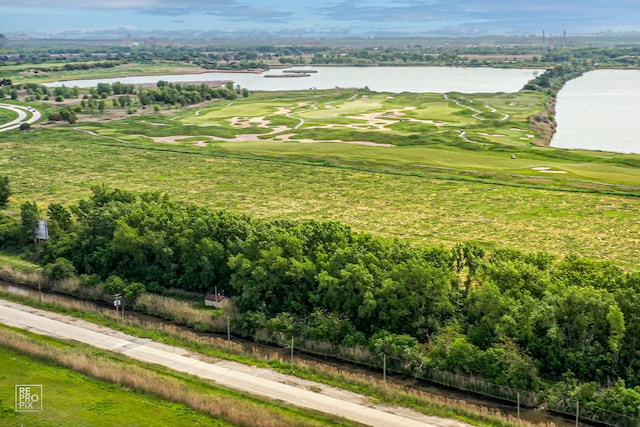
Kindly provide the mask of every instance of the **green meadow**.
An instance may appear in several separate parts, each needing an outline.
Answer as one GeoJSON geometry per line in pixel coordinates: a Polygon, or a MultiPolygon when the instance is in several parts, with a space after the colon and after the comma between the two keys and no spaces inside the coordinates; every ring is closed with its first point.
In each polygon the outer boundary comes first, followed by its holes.
{"type": "MultiPolygon", "coordinates": [[[[198,73],[207,71],[195,65],[179,62],[154,62],[137,62],[124,64],[109,68],[99,68],[70,70],[63,68],[65,64],[60,62],[53,62],[37,64],[20,64],[3,66],[3,72],[11,77],[14,84],[24,84],[28,83],[39,84],[61,81],[108,78],[142,75],[160,75],[180,73],[198,73]]],[[[92,60],[83,63],[91,64],[92,60]]]]}
{"type": "Polygon", "coordinates": [[[7,211],[18,217],[20,202],[36,201],[44,208],[53,201],[69,205],[88,196],[90,187],[103,182],[112,187],[139,191],[154,190],[168,193],[174,199],[196,203],[214,209],[225,209],[261,218],[298,220],[315,219],[341,221],[361,231],[407,239],[418,244],[451,246],[459,242],[473,240],[490,247],[505,246],[528,251],[547,251],[556,255],[577,254],[636,268],[640,232],[634,224],[640,212],[640,155],[553,149],[532,144],[541,136],[529,128],[530,117],[543,109],[546,98],[541,93],[525,91],[507,94],[394,94],[342,89],[338,90],[252,94],[251,98],[211,102],[170,114],[146,112],[119,120],[79,120],[76,124],[0,134],[0,169],[10,177],[14,193],[7,211]]]}
{"type": "Polygon", "coordinates": [[[10,110],[4,109],[0,109],[0,123],[5,123],[13,120],[17,118],[18,117],[17,113],[14,112],[10,110]]]}
{"type": "Polygon", "coordinates": [[[3,369],[0,378],[0,418],[3,426],[58,426],[63,425],[86,426],[137,426],[141,425],[166,426],[184,425],[230,427],[234,425],[198,412],[185,405],[168,401],[147,393],[137,393],[124,386],[89,378],[72,370],[41,361],[34,357],[0,346],[0,354],[3,369]],[[42,386],[42,412],[15,412],[15,386],[20,384],[33,384],[42,386]]]}

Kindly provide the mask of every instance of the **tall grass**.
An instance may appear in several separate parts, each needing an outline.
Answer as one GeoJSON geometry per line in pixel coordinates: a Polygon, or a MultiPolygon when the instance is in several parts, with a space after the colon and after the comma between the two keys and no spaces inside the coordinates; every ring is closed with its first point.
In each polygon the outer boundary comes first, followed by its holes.
{"type": "Polygon", "coordinates": [[[188,303],[183,301],[154,294],[146,293],[139,296],[134,305],[135,308],[151,315],[170,320],[183,325],[191,325],[198,331],[221,332],[226,325],[226,317],[223,319],[213,317],[216,313],[211,310],[198,310],[188,303]]]}
{"type": "Polygon", "coordinates": [[[214,209],[223,209],[259,218],[297,220],[311,219],[340,221],[356,229],[383,236],[402,238],[417,244],[452,246],[461,241],[475,240],[488,245],[505,246],[524,251],[545,251],[561,256],[575,252],[594,259],[618,261],[636,270],[637,238],[629,225],[640,210],[640,198],[603,193],[624,190],[607,185],[596,186],[592,181],[630,186],[640,183],[640,169],[607,163],[554,159],[538,154],[542,148],[519,154],[514,162],[508,153],[481,152],[439,147],[414,147],[392,148],[353,146],[346,144],[304,144],[261,142],[215,144],[215,148],[209,147],[120,144],[67,129],[57,128],[35,131],[27,135],[0,136],[0,142],[7,159],[19,152],[21,161],[4,161],[2,173],[10,177],[14,194],[6,212],[18,218],[20,203],[37,199],[43,209],[52,202],[70,205],[89,196],[89,187],[107,181],[112,187],[136,191],[167,191],[172,199],[214,209]],[[537,165],[570,172],[566,174],[544,174],[531,169],[537,165]],[[46,195],[37,191],[43,181],[48,183],[46,195]],[[579,193],[577,185],[589,187],[579,193]]]}

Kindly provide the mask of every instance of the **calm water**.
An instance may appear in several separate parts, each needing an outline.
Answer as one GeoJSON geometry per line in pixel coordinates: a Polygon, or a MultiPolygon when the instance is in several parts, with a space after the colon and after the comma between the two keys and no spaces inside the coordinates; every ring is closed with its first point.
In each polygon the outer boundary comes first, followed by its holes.
{"type": "Polygon", "coordinates": [[[578,149],[598,150],[625,153],[640,153],[640,137],[638,131],[637,121],[640,114],[640,70],[599,70],[587,73],[577,79],[568,82],[559,93],[556,108],[557,131],[551,143],[551,147],[578,149]]]}
{"type": "MultiPolygon", "coordinates": [[[[270,91],[318,89],[330,89],[335,87],[352,88],[362,88],[366,86],[375,91],[399,93],[404,92],[428,92],[443,93],[452,91],[470,93],[516,92],[544,70],[518,69],[436,67],[293,67],[297,70],[317,70],[308,77],[286,78],[265,78],[263,74],[231,73],[213,73],[132,77],[109,79],[77,80],[46,84],[51,87],[65,85],[71,87],[92,87],[101,82],[108,83],[119,82],[132,84],[153,83],[161,80],[171,82],[195,82],[229,80],[240,86],[251,90],[270,91]]],[[[269,70],[264,74],[276,75],[283,74],[283,70],[269,70]]]]}

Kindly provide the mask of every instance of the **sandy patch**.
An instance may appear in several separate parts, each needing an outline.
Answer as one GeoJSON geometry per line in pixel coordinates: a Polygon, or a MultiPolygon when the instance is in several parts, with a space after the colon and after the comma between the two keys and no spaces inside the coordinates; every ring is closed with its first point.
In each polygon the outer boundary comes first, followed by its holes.
{"type": "Polygon", "coordinates": [[[163,143],[167,144],[178,143],[183,139],[190,139],[192,140],[196,138],[202,138],[204,141],[197,141],[194,145],[200,146],[204,146],[208,145],[206,141],[212,137],[206,136],[199,136],[201,137],[190,135],[175,135],[160,137],[154,137],[146,135],[138,134],[132,134],[131,136],[143,137],[151,140],[157,143],[163,143]],[[205,145],[199,145],[203,143],[205,145]]]}
{"type": "Polygon", "coordinates": [[[358,145],[368,146],[375,147],[393,147],[393,144],[387,144],[377,143],[369,141],[357,141],[331,140],[323,140],[301,139],[290,139],[296,135],[294,134],[282,134],[284,135],[279,135],[271,141],[278,142],[288,142],[311,143],[340,143],[358,145]]]}
{"type": "Polygon", "coordinates": [[[235,142],[258,141],[261,134],[240,134],[233,138],[224,138],[212,136],[210,138],[215,141],[234,142],[235,142]]]}
{"type": "Polygon", "coordinates": [[[479,135],[491,137],[503,137],[506,135],[502,134],[490,134],[483,132],[478,132],[477,135],[479,135]]]}
{"type": "Polygon", "coordinates": [[[549,167],[536,167],[532,168],[532,169],[539,172],[548,173],[557,173],[562,174],[567,173],[566,171],[554,170],[553,170],[549,167]]]}
{"type": "Polygon", "coordinates": [[[277,107],[277,111],[269,115],[285,115],[290,113],[291,112],[291,108],[283,107],[277,107]]]}
{"type": "Polygon", "coordinates": [[[260,127],[264,127],[264,128],[268,127],[271,123],[271,121],[267,120],[263,117],[249,117],[251,118],[243,117],[234,117],[228,120],[232,126],[238,128],[260,127]]]}
{"type": "Polygon", "coordinates": [[[367,146],[374,147],[393,147],[393,144],[387,144],[377,143],[369,141],[355,141],[333,140],[317,140],[303,139],[296,142],[307,143],[342,143],[347,144],[367,146]]]}

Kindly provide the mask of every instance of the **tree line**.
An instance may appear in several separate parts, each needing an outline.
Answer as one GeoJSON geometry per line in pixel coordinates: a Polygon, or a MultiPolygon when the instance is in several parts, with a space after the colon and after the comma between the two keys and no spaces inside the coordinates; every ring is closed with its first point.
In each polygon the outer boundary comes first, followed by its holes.
{"type": "Polygon", "coordinates": [[[0,246],[24,247],[34,240],[34,220],[47,217],[51,239],[38,246],[39,258],[52,275],[79,274],[87,284],[102,281],[111,289],[135,298],[143,292],[162,293],[172,287],[203,294],[216,288],[232,299],[237,309],[235,321],[249,334],[262,327],[342,346],[360,345],[403,361],[417,370],[431,368],[476,375],[501,385],[590,401],[595,406],[623,408],[622,412],[636,417],[640,396],[640,272],[627,272],[609,262],[600,262],[573,255],[560,258],[544,252],[527,253],[507,248],[488,250],[473,242],[460,243],[452,247],[411,245],[406,242],[355,231],[342,223],[319,221],[266,221],[224,211],[210,211],[197,206],[172,202],[166,195],[154,192],[136,193],[101,186],[93,187],[91,197],[69,208],[53,203],[42,213],[34,202],[21,205],[21,222],[0,215],[0,246]]]}
{"type": "Polygon", "coordinates": [[[276,60],[280,63],[342,64],[357,65],[380,65],[405,64],[487,66],[497,67],[530,66],[551,67],[562,64],[578,64],[605,67],[640,67],[640,49],[634,45],[606,46],[561,46],[557,47],[537,42],[533,39],[491,40],[495,45],[483,45],[479,39],[470,38],[463,42],[459,40],[434,40],[425,45],[412,43],[401,44],[392,40],[379,41],[367,46],[354,45],[348,42],[341,44],[329,43],[325,45],[307,44],[283,44],[279,45],[233,46],[208,45],[196,46],[166,46],[158,45],[150,47],[95,46],[89,47],[66,46],[17,49],[11,58],[0,56],[0,66],[14,63],[49,64],[59,62],[53,66],[35,66],[34,70],[43,72],[70,69],[109,68],[134,62],[175,61],[210,69],[246,70],[253,69],[269,69],[269,64],[276,60]]]}

